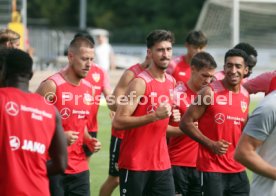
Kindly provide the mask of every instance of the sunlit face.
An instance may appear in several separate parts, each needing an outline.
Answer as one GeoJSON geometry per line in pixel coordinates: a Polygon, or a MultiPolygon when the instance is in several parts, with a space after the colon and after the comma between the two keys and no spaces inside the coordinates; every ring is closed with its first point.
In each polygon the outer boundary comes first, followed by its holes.
{"type": "Polygon", "coordinates": [[[239,85],[241,82],[244,76],[244,75],[248,73],[248,69],[247,69],[243,58],[238,56],[234,56],[232,57],[227,57],[226,61],[224,66],[225,78],[229,84],[229,85],[234,86],[239,85]]]}
{"type": "Polygon", "coordinates": [[[163,41],[156,43],[153,47],[147,50],[148,54],[148,55],[153,62],[156,67],[160,69],[165,70],[168,66],[172,56],[172,43],[169,41],[163,41]]]}
{"type": "Polygon", "coordinates": [[[73,69],[77,77],[81,79],[86,77],[91,67],[91,65],[94,59],[95,54],[94,53],[94,48],[80,47],[80,49],[74,52],[70,52],[68,53],[69,65],[72,66],[73,69]]]}
{"type": "Polygon", "coordinates": [[[185,44],[185,45],[187,49],[187,55],[191,58],[196,54],[200,52],[204,51],[205,47],[200,47],[193,45],[189,44],[185,44]]]}
{"type": "Polygon", "coordinates": [[[215,72],[215,68],[205,67],[202,68],[198,70],[196,67],[192,66],[191,67],[191,80],[193,84],[196,88],[198,90],[199,90],[205,86],[206,86],[211,83],[212,80],[214,76],[215,72]]]}

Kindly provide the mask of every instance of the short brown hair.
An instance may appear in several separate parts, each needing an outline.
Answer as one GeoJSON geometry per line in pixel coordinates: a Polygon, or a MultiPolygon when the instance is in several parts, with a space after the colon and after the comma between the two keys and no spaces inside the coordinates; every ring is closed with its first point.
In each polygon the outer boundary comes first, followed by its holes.
{"type": "Polygon", "coordinates": [[[20,39],[20,35],[16,32],[10,29],[4,29],[0,30],[0,45],[2,45],[10,41],[14,41],[20,39]]]}

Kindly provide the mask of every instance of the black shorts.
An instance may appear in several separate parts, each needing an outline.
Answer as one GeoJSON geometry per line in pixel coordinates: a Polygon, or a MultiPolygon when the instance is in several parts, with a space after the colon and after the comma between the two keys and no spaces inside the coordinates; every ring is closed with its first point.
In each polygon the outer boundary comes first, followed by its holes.
{"type": "Polygon", "coordinates": [[[123,196],[139,196],[143,195],[158,196],[175,196],[174,182],[173,181],[172,170],[170,169],[162,171],[134,171],[123,169],[121,170],[120,171],[120,195],[123,196]]]}
{"type": "Polygon", "coordinates": [[[90,196],[90,177],[89,170],[76,174],[63,174],[51,176],[49,178],[50,184],[50,188],[51,196],[59,196],[63,195],[66,196],[75,195],[90,196]]]}
{"type": "Polygon", "coordinates": [[[121,141],[121,139],[113,136],[111,136],[110,147],[109,155],[110,153],[109,162],[109,175],[116,177],[119,176],[119,170],[118,165],[119,153],[121,141]]]}
{"type": "Polygon", "coordinates": [[[226,173],[204,172],[200,172],[201,174],[201,178],[202,190],[204,194],[204,196],[225,196],[223,195],[232,196],[249,196],[249,189],[250,191],[249,181],[246,172],[244,171],[245,172],[233,173],[226,173]]]}
{"type": "MultiPolygon", "coordinates": [[[[90,151],[86,145],[84,145],[82,146],[86,156],[87,157],[88,157],[92,155],[94,153],[90,151]]],[[[88,132],[91,137],[96,138],[97,138],[97,132],[88,132]]]]}
{"type": "Polygon", "coordinates": [[[200,174],[198,170],[194,167],[186,167],[176,166],[172,166],[172,169],[174,181],[175,186],[176,194],[180,194],[183,196],[190,196],[188,195],[197,196],[201,196],[202,194],[201,189],[200,178],[200,174]]]}

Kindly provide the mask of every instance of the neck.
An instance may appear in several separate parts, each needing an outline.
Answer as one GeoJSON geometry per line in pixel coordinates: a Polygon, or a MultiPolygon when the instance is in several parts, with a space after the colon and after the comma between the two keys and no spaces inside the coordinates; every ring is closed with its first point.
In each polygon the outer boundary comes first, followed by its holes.
{"type": "Polygon", "coordinates": [[[29,80],[28,80],[25,78],[19,77],[15,77],[17,78],[7,79],[6,80],[4,86],[7,87],[12,87],[17,88],[23,91],[28,92],[29,92],[29,80]]]}
{"type": "Polygon", "coordinates": [[[145,69],[149,67],[149,63],[145,61],[139,65],[142,67],[140,68],[145,69]]]}
{"type": "Polygon", "coordinates": [[[81,78],[78,77],[72,69],[70,65],[65,69],[65,70],[61,72],[62,75],[67,82],[71,84],[76,85],[76,86],[80,84],[81,78]]]}
{"type": "Polygon", "coordinates": [[[196,93],[201,89],[199,88],[195,85],[194,84],[191,79],[192,78],[190,78],[187,83],[187,86],[194,92],[196,93]]]}
{"type": "Polygon", "coordinates": [[[187,63],[190,64],[191,62],[192,56],[190,54],[186,54],[185,56],[184,54],[184,57],[187,63]]]}
{"type": "Polygon", "coordinates": [[[150,65],[148,69],[148,70],[152,76],[152,77],[158,81],[163,82],[165,81],[165,69],[161,69],[156,67],[156,65],[150,65]]]}

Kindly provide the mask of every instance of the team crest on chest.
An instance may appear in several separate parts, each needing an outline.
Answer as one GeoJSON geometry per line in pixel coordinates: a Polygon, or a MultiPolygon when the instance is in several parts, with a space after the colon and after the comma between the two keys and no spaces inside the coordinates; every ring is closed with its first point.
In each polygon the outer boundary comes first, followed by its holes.
{"type": "Polygon", "coordinates": [[[241,101],[240,103],[241,105],[241,109],[243,113],[246,111],[248,106],[246,102],[245,101],[241,101]]]}
{"type": "Polygon", "coordinates": [[[98,73],[94,73],[93,72],[92,77],[95,82],[99,82],[100,78],[100,74],[98,73]]]}

